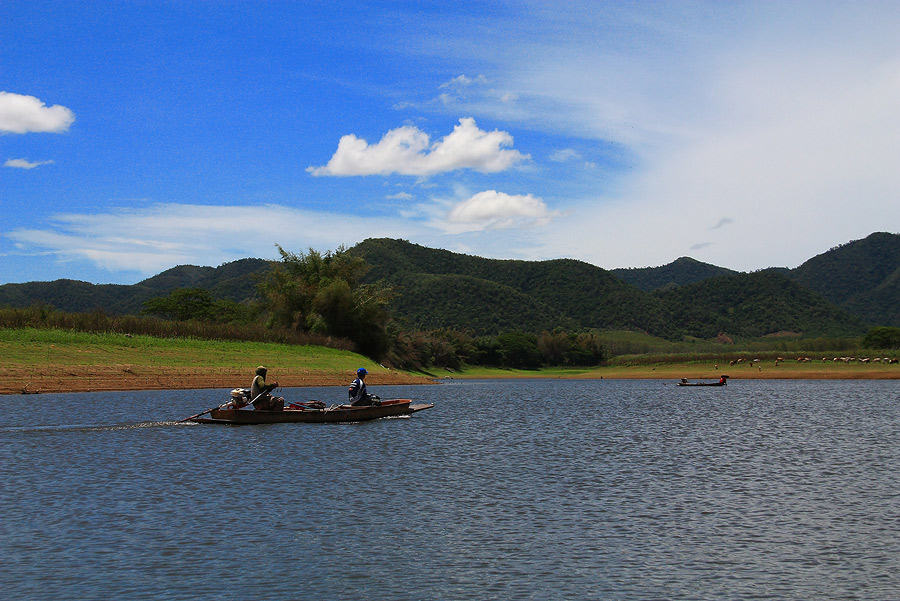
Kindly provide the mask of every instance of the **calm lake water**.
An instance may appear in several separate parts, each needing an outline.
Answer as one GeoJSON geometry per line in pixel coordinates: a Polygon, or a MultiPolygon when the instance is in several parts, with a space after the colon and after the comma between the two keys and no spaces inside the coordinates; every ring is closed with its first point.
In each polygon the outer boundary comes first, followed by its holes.
{"type": "MultiPolygon", "coordinates": [[[[172,423],[227,399],[226,390],[72,394],[0,397],[0,583],[3,599],[467,600],[828,599],[900,599],[900,381],[731,381],[726,388],[678,388],[670,381],[521,381],[453,381],[425,387],[371,387],[384,398],[404,397],[436,403],[435,408],[409,417],[358,424],[294,424],[236,427],[172,423]]],[[[284,389],[287,400],[344,400],[345,388],[284,389]]]]}

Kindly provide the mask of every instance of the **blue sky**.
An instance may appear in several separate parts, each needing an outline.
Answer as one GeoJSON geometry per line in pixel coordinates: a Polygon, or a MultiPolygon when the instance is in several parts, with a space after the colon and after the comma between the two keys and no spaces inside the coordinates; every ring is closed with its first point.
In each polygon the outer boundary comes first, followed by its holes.
{"type": "Polygon", "coordinates": [[[69,278],[101,283],[132,283],[178,264],[216,265],[243,257],[276,258],[276,244],[295,251],[351,246],[368,237],[390,237],[479,256],[534,260],[573,257],[605,268],[659,266],[684,256],[745,272],[772,266],[794,267],[836,245],[879,231],[900,230],[900,2],[880,2],[164,2],[5,2],[0,12],[0,283],[69,278]]]}

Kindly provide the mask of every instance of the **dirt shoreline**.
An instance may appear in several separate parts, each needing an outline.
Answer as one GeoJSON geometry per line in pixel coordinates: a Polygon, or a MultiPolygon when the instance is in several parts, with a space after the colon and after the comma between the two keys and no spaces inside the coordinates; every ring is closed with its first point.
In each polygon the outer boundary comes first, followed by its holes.
{"type": "MultiPolygon", "coordinates": [[[[248,386],[253,374],[240,369],[146,366],[120,364],[107,366],[81,365],[42,366],[37,368],[29,366],[0,366],[0,395],[109,391],[210,389],[221,388],[229,389],[248,386]]],[[[323,371],[278,369],[277,380],[281,387],[345,386],[349,384],[349,377],[345,372],[338,373],[323,371]]],[[[389,385],[426,384],[434,382],[425,376],[419,376],[396,372],[371,374],[367,381],[369,385],[389,385]]]]}
{"type": "MultiPolygon", "coordinates": [[[[0,366],[0,395],[110,391],[212,389],[219,388],[228,389],[248,386],[250,377],[244,369],[226,368],[175,367],[118,364],[105,366],[89,365],[0,366]]],[[[671,364],[655,366],[608,367],[577,374],[550,374],[515,370],[493,372],[483,375],[450,374],[434,377],[391,371],[371,373],[367,382],[370,386],[431,384],[440,379],[483,379],[514,378],[578,379],[673,379],[705,380],[716,379],[722,368],[695,364],[671,364]]],[[[842,366],[812,366],[801,369],[726,369],[731,380],[746,379],[838,379],[849,380],[900,379],[900,369],[884,369],[867,366],[842,366]]],[[[345,372],[283,368],[278,370],[277,381],[283,387],[347,386],[350,377],[345,372]]]]}

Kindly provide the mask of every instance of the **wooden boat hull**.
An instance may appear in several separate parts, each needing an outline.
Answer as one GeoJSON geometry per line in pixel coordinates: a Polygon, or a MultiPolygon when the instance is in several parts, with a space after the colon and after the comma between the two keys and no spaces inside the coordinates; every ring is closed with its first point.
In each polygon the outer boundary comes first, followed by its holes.
{"type": "Polygon", "coordinates": [[[384,400],[380,406],[355,406],[343,405],[332,408],[320,409],[296,409],[286,408],[281,411],[218,409],[211,411],[210,418],[198,418],[191,420],[199,423],[213,423],[239,425],[285,423],[327,423],[368,421],[388,417],[407,415],[433,407],[433,404],[414,404],[408,399],[384,400]]]}
{"type": "Polygon", "coordinates": [[[688,383],[682,382],[678,382],[678,386],[725,386],[727,383],[717,382],[698,382],[694,383],[686,382],[688,383]]]}

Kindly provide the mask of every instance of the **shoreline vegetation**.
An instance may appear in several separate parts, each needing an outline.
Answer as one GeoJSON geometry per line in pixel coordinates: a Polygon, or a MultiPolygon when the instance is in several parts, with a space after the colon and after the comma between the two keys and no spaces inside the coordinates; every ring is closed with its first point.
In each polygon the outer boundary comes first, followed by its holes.
{"type": "Polygon", "coordinates": [[[427,384],[455,379],[531,378],[568,379],[666,379],[713,380],[725,373],[731,379],[900,379],[900,363],[845,361],[830,355],[799,359],[795,357],[776,360],[768,353],[733,364],[723,358],[733,353],[723,351],[722,358],[669,355],[657,362],[647,358],[618,358],[609,365],[593,368],[552,368],[525,370],[475,367],[452,371],[435,369],[428,372],[416,373],[390,369],[352,352],[324,347],[251,342],[223,341],[75,332],[49,329],[0,329],[0,353],[4,358],[0,371],[0,394],[23,394],[108,391],[229,388],[247,387],[258,364],[269,367],[270,379],[285,387],[345,386],[349,383],[358,367],[365,366],[370,372],[369,385],[388,385],[427,384]]]}

